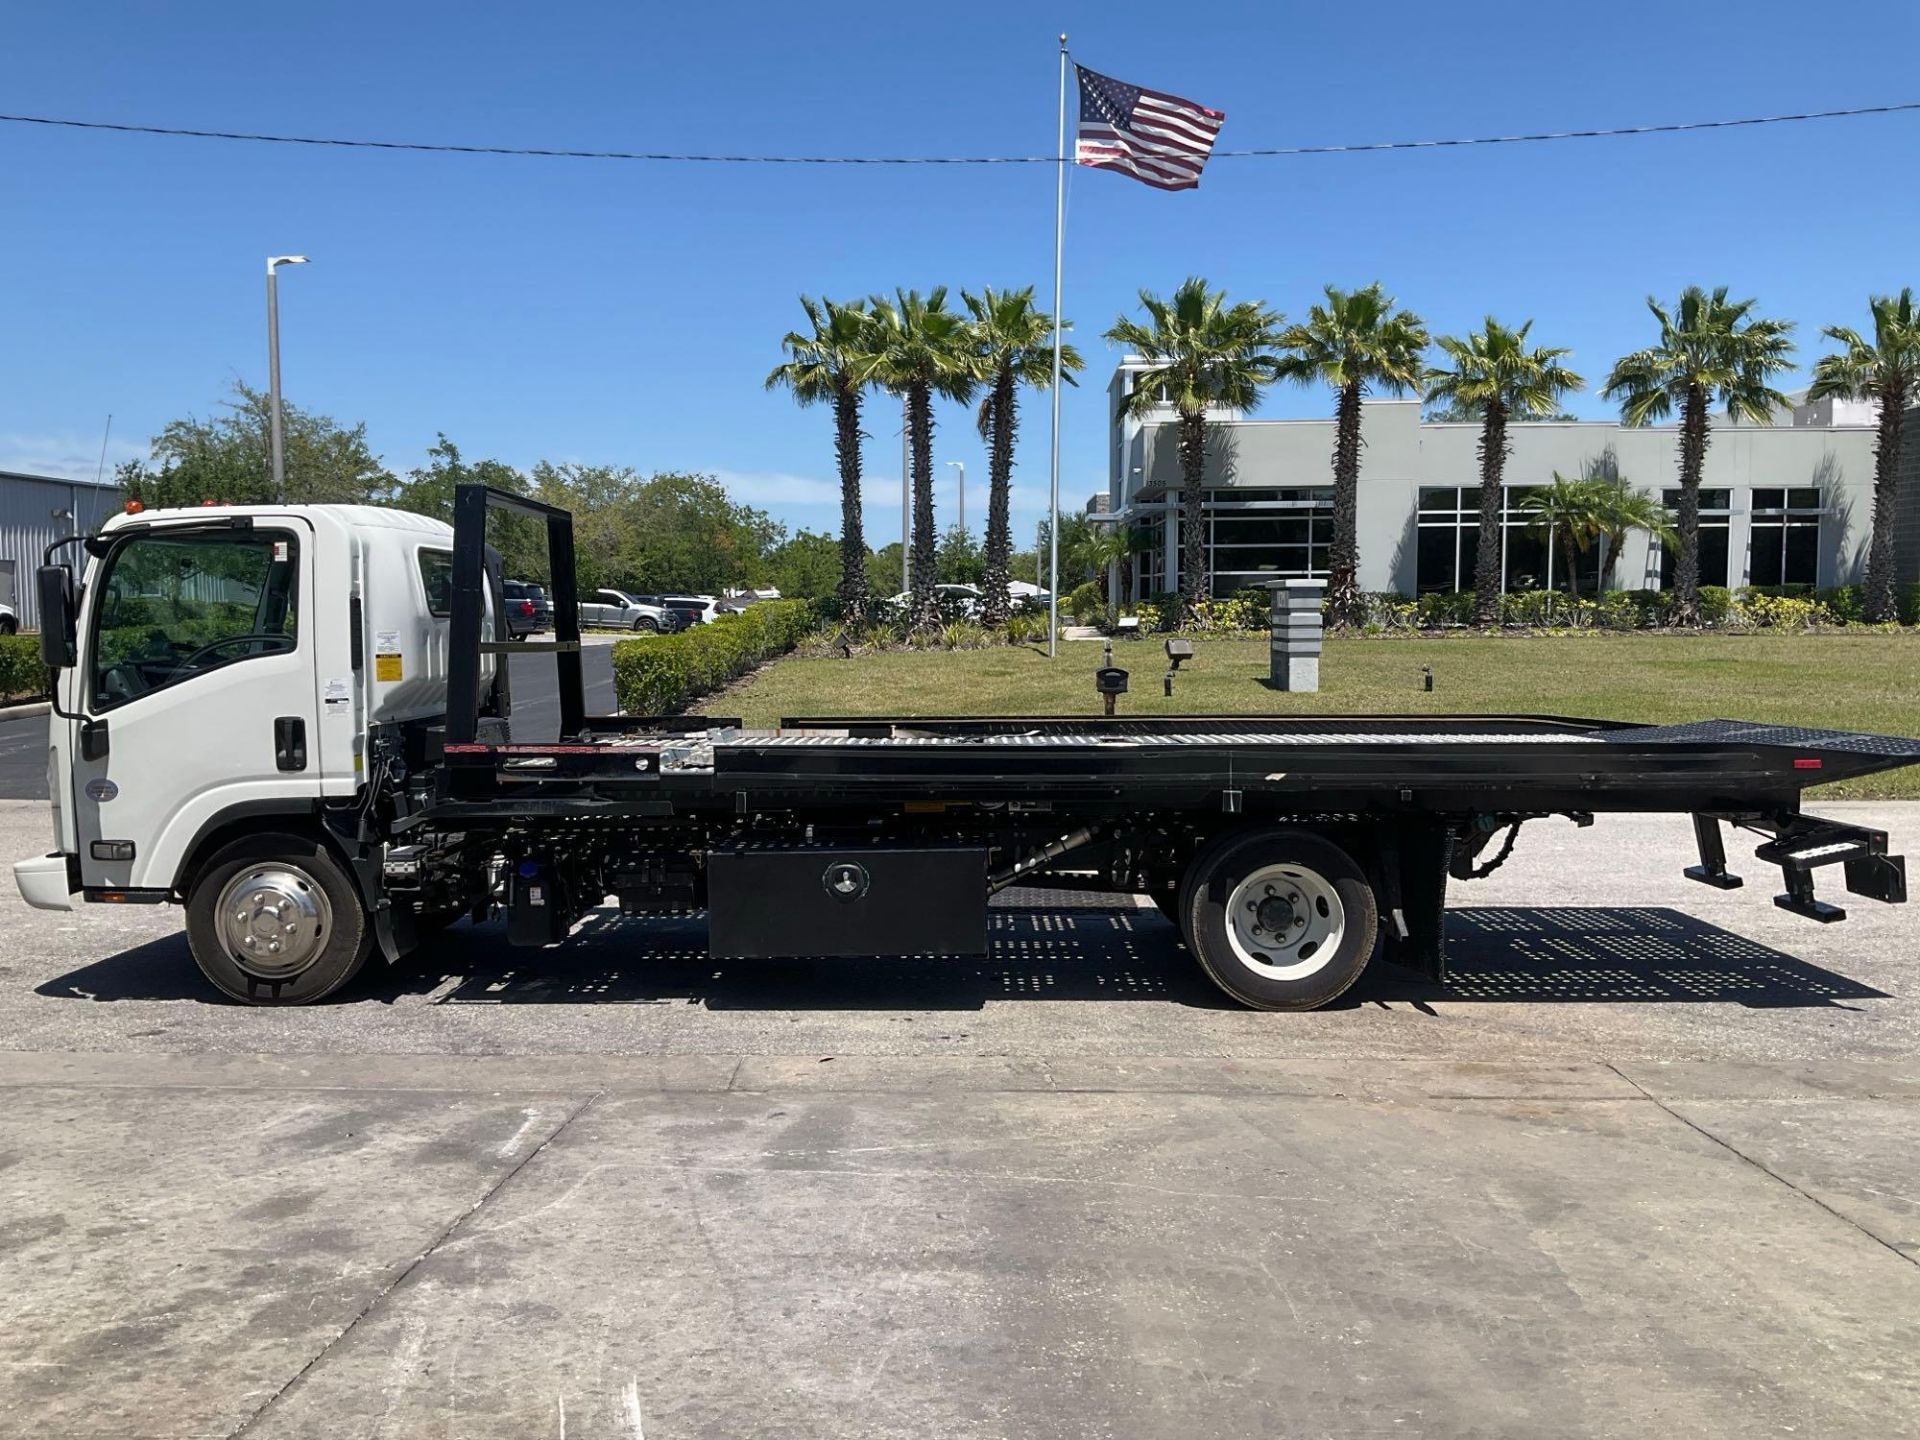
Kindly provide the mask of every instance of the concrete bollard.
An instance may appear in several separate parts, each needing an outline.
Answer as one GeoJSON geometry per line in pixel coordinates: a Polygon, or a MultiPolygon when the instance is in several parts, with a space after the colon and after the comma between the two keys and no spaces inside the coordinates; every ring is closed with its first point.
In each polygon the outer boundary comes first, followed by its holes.
{"type": "Polygon", "coordinates": [[[1324,580],[1294,579],[1270,582],[1270,683],[1283,691],[1315,692],[1319,690],[1319,666],[1323,636],[1322,608],[1326,589],[1324,580]]]}

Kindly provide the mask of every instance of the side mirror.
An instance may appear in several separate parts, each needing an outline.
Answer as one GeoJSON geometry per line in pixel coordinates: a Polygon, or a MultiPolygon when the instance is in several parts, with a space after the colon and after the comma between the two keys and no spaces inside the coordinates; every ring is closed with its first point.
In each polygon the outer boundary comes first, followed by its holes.
{"type": "Polygon", "coordinates": [[[40,623],[39,641],[41,661],[51,669],[70,668],[76,660],[76,622],[71,571],[65,565],[42,565],[36,571],[36,592],[40,623]]]}

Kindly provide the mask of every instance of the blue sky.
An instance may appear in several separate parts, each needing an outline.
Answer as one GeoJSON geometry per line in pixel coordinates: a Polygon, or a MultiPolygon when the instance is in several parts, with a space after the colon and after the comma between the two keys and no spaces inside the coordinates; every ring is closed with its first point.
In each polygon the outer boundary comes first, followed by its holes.
{"type": "MultiPolygon", "coordinates": [[[[0,467],[90,474],[111,411],[110,461],[136,454],[167,418],[216,406],[230,377],[265,383],[261,266],[268,252],[306,251],[315,261],[282,283],[284,384],[294,402],[368,427],[389,467],[411,468],[443,429],[469,454],[710,471],[790,524],[829,528],[836,519],[828,417],[760,389],[802,291],[848,297],[898,285],[1051,284],[1051,167],[706,167],[402,155],[0,127],[0,467]]],[[[1523,5],[1346,7],[1224,0],[1178,13],[1161,4],[547,4],[13,4],[0,51],[0,110],[141,123],[510,145],[865,154],[1036,154],[1053,146],[1057,30],[1087,65],[1227,111],[1222,147],[1314,144],[1687,120],[1920,99],[1911,67],[1880,62],[1916,53],[1920,8],[1904,1],[1812,11],[1800,3],[1523,5]]],[[[1649,336],[1644,295],[1721,282],[1798,322],[1807,361],[1822,323],[1863,323],[1865,295],[1920,281],[1920,193],[1909,182],[1920,114],[1680,136],[1380,155],[1215,160],[1198,192],[1170,196],[1095,170],[1070,172],[1066,305],[1093,382],[1067,394],[1062,495],[1076,502],[1105,484],[1103,384],[1115,354],[1098,336],[1142,285],[1165,291],[1191,272],[1299,315],[1323,284],[1381,280],[1440,331],[1535,316],[1538,341],[1568,345],[1590,379],[1649,336]]],[[[869,409],[870,536],[897,534],[898,418],[882,400],[869,409]]],[[[938,459],[967,463],[973,528],[983,519],[985,458],[968,415],[952,406],[939,414],[938,459]]],[[[1015,498],[1023,528],[1045,505],[1045,408],[1028,403],[1015,498]]],[[[1324,414],[1322,394],[1289,391],[1268,400],[1271,416],[1324,414]]],[[[941,468],[942,524],[953,514],[952,470],[941,468]]],[[[1571,407],[1595,418],[1608,410],[1589,392],[1571,407]]]]}

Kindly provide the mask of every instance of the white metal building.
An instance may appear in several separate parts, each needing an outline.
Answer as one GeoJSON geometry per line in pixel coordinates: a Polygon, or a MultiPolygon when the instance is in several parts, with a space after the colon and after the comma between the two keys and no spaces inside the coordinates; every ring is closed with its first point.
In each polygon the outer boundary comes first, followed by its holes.
{"type": "Polygon", "coordinates": [[[121,507],[117,484],[0,471],[0,602],[12,605],[24,630],[37,627],[37,608],[33,588],[33,576],[48,545],[74,533],[91,533],[121,507]]]}

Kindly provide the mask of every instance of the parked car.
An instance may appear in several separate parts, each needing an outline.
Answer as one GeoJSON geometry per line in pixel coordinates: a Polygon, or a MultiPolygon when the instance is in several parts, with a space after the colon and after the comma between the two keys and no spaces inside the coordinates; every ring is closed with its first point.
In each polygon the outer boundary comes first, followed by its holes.
{"type": "Polygon", "coordinates": [[[645,632],[670,633],[684,627],[673,612],[657,604],[646,603],[634,595],[614,589],[600,589],[582,598],[579,607],[582,626],[599,626],[645,632]]]}
{"type": "MultiPolygon", "coordinates": [[[[943,613],[951,617],[969,619],[977,618],[984,596],[977,587],[966,584],[940,584],[935,586],[936,598],[943,613]]],[[[902,608],[912,605],[911,592],[902,592],[892,597],[891,603],[902,608]]]]}
{"type": "Polygon", "coordinates": [[[510,639],[523,639],[530,635],[544,632],[551,627],[552,606],[542,586],[529,582],[507,580],[503,583],[508,635],[510,639]]]}
{"type": "Polygon", "coordinates": [[[698,598],[669,596],[654,594],[639,594],[630,597],[640,603],[661,608],[674,616],[677,628],[703,623],[711,618],[707,607],[712,602],[704,602],[698,598]]]}
{"type": "Polygon", "coordinates": [[[667,595],[664,601],[665,605],[690,613],[696,617],[694,623],[711,623],[721,613],[717,599],[709,595],[667,595]]]}

